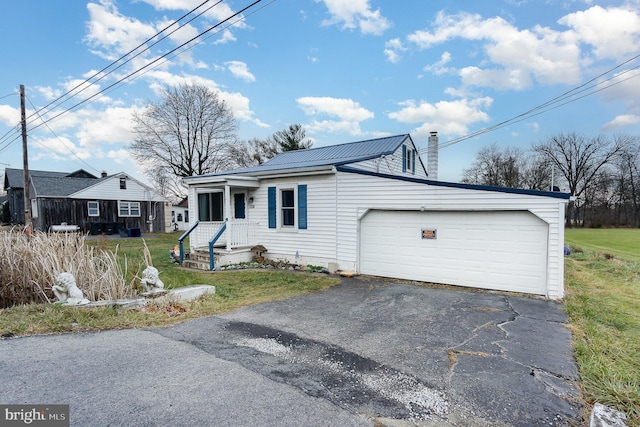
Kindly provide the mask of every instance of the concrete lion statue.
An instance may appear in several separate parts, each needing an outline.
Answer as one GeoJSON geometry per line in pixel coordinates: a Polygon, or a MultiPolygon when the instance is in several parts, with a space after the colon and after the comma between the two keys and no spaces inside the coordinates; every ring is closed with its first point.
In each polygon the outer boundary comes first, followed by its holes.
{"type": "Polygon", "coordinates": [[[156,268],[152,266],[148,266],[142,273],[142,278],[140,283],[144,292],[149,292],[156,291],[160,290],[164,288],[164,284],[159,278],[159,272],[156,268]]]}
{"type": "Polygon", "coordinates": [[[66,305],[81,305],[89,303],[90,301],[84,297],[83,293],[77,286],[75,278],[71,273],[63,272],[58,275],[56,279],[56,283],[52,288],[52,290],[60,302],[66,305]]]}

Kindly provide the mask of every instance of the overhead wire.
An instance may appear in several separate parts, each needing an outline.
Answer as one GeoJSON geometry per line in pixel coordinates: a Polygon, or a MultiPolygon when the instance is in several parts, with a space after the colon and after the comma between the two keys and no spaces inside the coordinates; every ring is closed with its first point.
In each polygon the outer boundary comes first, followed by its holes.
{"type": "MultiPolygon", "coordinates": [[[[78,156],[76,152],[75,152],[70,148],[67,145],[51,128],[48,123],[46,123],[39,113],[35,106],[31,101],[28,96],[25,96],[28,101],[34,110],[36,115],[41,119],[47,128],[65,148],[72,155],[78,160],[91,169],[99,173],[101,172],[100,170],[91,165],[83,159],[78,156]]],[[[37,144],[49,151],[56,153],[48,147],[41,143],[37,144]]]]}
{"type": "MultiPolygon", "coordinates": [[[[152,66],[162,59],[172,54],[193,41],[201,37],[252,7],[256,4],[261,2],[263,0],[255,0],[255,1],[204,31],[193,37],[175,48],[125,76],[96,93],[57,114],[52,117],[46,119],[46,122],[50,122],[82,105],[121,83],[126,81],[131,77],[152,66]]],[[[31,128],[31,130],[35,130],[44,124],[44,122],[31,128]]]]}
{"type": "MultiPolygon", "coordinates": [[[[230,22],[216,31],[210,34],[206,37],[184,47],[184,49],[169,56],[163,58],[161,62],[135,76],[132,80],[143,76],[154,69],[160,66],[166,62],[199,45],[224,30],[232,26],[267,7],[275,2],[277,0],[271,0],[271,1],[245,15],[240,16],[239,18],[232,22],[230,22]]],[[[124,84],[127,82],[121,82],[114,87],[104,92],[106,94],[110,93],[118,89],[119,86],[124,84]]]]}
{"type": "MultiPolygon", "coordinates": [[[[517,123],[522,121],[539,115],[581,99],[607,89],[630,79],[636,77],[640,74],[633,75],[622,80],[615,82],[596,90],[592,90],[597,87],[610,82],[631,71],[637,70],[640,66],[632,67],[606,79],[593,84],[591,84],[606,75],[639,58],[640,58],[640,53],[606,71],[599,74],[586,82],[563,93],[541,104],[526,111],[496,124],[445,142],[439,145],[439,149],[446,148],[462,141],[482,135],[506,126],[513,123],[517,123]],[[578,97],[575,95],[591,90],[593,91],[578,97]]],[[[428,151],[428,147],[417,150],[422,153],[428,151]]]]}
{"type": "Polygon", "coordinates": [[[206,0],[164,28],[106,66],[72,88],[37,111],[28,116],[27,120],[35,115],[50,107],[55,108],[61,105],[79,94],[132,60],[148,50],[186,25],[222,2],[222,0],[217,2],[194,17],[173,31],[138,53],[107,73],[101,74],[136,51],[181,21],[186,17],[211,0],[206,0]],[[84,85],[86,85],[83,89],[68,97],[67,96],[72,94],[77,89],[84,85]],[[98,76],[102,76],[94,82],[90,81],[98,76]]]}

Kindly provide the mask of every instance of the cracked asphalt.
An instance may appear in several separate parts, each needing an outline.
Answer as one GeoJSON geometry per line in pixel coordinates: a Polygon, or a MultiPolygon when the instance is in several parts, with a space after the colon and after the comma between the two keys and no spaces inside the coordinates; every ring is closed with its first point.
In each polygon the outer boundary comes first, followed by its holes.
{"type": "Polygon", "coordinates": [[[326,291],[249,307],[221,316],[205,317],[167,328],[5,339],[0,341],[0,403],[71,404],[71,425],[362,426],[576,426],[582,423],[577,369],[572,355],[571,336],[561,304],[550,301],[488,292],[435,288],[354,278],[326,291]]]}

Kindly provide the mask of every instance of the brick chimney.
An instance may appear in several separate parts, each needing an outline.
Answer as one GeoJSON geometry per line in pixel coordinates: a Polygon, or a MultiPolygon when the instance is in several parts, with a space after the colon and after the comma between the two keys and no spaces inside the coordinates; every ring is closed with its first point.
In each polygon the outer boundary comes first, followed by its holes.
{"type": "Polygon", "coordinates": [[[102,171],[101,174],[101,178],[104,178],[108,176],[107,172],[106,171],[102,171]]]}

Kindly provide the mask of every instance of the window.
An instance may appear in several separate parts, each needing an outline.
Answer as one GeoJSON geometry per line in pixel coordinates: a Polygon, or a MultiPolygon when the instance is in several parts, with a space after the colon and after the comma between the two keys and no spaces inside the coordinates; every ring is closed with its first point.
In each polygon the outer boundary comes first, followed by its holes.
{"type": "Polygon", "coordinates": [[[198,219],[201,221],[223,221],[224,214],[223,209],[223,192],[217,192],[215,193],[206,193],[198,194],[198,219]]]}
{"type": "Polygon", "coordinates": [[[96,217],[100,216],[99,207],[99,203],[96,201],[89,201],[88,204],[88,216],[92,217],[96,217]]]}
{"type": "Polygon", "coordinates": [[[288,229],[292,228],[302,230],[307,228],[307,185],[298,185],[295,189],[288,188],[280,189],[278,194],[277,187],[269,187],[267,192],[268,200],[268,227],[272,229],[280,228],[284,228],[288,229]]]}
{"type": "Polygon", "coordinates": [[[415,161],[416,151],[409,147],[403,144],[403,157],[402,172],[409,172],[415,175],[415,161]]]}
{"type": "Polygon", "coordinates": [[[182,213],[178,213],[177,217],[177,221],[180,222],[184,221],[183,220],[183,216],[182,213]]]}
{"type": "Polygon", "coordinates": [[[189,212],[187,209],[184,213],[184,218],[185,218],[184,220],[187,224],[189,221],[189,212]]]}
{"type": "Polygon", "coordinates": [[[291,227],[295,226],[295,213],[294,190],[292,189],[285,189],[281,191],[281,225],[285,227],[291,227]]]}
{"type": "Polygon", "coordinates": [[[126,177],[121,177],[120,180],[120,189],[126,189],[126,177]]]}
{"type": "Polygon", "coordinates": [[[140,202],[129,202],[119,201],[119,217],[140,217],[140,202]]]}

